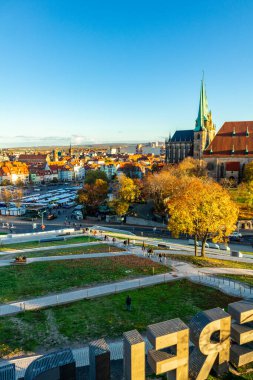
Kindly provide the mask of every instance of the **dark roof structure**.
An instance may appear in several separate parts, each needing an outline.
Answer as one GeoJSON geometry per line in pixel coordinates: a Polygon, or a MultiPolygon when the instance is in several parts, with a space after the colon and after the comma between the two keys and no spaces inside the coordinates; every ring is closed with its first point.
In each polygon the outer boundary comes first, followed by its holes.
{"type": "Polygon", "coordinates": [[[240,121],[238,122],[225,122],[221,128],[207,148],[203,153],[204,157],[229,157],[233,156],[240,157],[253,157],[253,121],[240,121]]]}
{"type": "Polygon", "coordinates": [[[194,131],[192,130],[179,130],[175,132],[173,136],[169,141],[172,142],[182,142],[187,141],[192,142],[194,138],[194,131]]]}

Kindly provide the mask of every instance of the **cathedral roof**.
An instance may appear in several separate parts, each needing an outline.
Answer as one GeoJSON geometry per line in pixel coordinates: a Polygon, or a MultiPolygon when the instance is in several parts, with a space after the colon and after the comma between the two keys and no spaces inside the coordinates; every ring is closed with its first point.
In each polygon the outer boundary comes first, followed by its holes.
{"type": "Polygon", "coordinates": [[[192,142],[194,138],[194,131],[192,130],[179,130],[175,132],[173,136],[170,140],[172,142],[183,142],[185,141],[192,142]]]}
{"type": "Polygon", "coordinates": [[[207,148],[203,153],[204,157],[231,157],[235,156],[246,157],[253,157],[253,121],[240,121],[238,122],[225,122],[221,128],[207,148]]]}
{"type": "Polygon", "coordinates": [[[215,129],[215,127],[212,121],[212,115],[211,111],[209,111],[208,107],[208,103],[205,86],[204,79],[202,79],[201,84],[200,95],[199,108],[198,113],[198,117],[197,117],[194,131],[197,132],[205,130],[211,130],[215,129]]]}

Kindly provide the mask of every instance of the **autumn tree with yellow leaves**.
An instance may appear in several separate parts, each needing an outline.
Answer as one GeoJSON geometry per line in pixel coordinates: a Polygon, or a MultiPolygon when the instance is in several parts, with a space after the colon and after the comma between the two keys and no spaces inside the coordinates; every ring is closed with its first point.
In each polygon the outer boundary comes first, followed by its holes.
{"type": "Polygon", "coordinates": [[[171,197],[174,193],[178,193],[180,191],[180,187],[184,185],[188,177],[207,178],[206,163],[201,160],[196,160],[190,157],[188,157],[181,162],[177,165],[173,165],[165,167],[165,169],[158,173],[155,173],[146,177],[144,181],[144,185],[147,199],[151,199],[153,201],[156,212],[161,214],[166,211],[165,206],[165,202],[167,198],[171,197]],[[178,179],[185,179],[185,181],[178,181],[178,179]]]}
{"type": "Polygon", "coordinates": [[[169,223],[169,228],[176,237],[181,233],[185,233],[194,236],[195,242],[195,255],[197,255],[197,240],[201,240],[201,256],[205,256],[205,244],[208,238],[216,242],[222,241],[235,229],[238,216],[238,206],[232,201],[228,192],[217,183],[210,180],[193,177],[177,178],[179,191],[173,193],[166,202],[166,205],[170,216],[169,223]]]}
{"type": "Polygon", "coordinates": [[[135,202],[139,198],[141,190],[140,189],[138,181],[125,176],[126,175],[122,175],[118,178],[117,189],[115,193],[115,199],[108,203],[110,207],[117,215],[121,216],[126,214],[129,208],[130,204],[135,202]]]}
{"type": "Polygon", "coordinates": [[[134,202],[138,199],[139,195],[139,189],[134,180],[124,175],[121,175],[118,180],[118,185],[117,198],[121,199],[121,200],[129,203],[133,203],[134,202]]]}

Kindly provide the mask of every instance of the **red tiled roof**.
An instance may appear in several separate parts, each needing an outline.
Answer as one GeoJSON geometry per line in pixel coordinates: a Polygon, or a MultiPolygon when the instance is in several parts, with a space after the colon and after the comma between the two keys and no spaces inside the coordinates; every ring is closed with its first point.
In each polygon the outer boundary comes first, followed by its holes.
{"type": "Polygon", "coordinates": [[[213,140],[208,147],[204,152],[204,157],[231,157],[235,156],[246,157],[253,157],[253,121],[240,121],[238,122],[225,122],[213,140]],[[246,135],[248,130],[248,136],[246,135]],[[248,150],[248,153],[245,151],[248,150]]]}
{"type": "Polygon", "coordinates": [[[19,159],[19,161],[24,160],[46,160],[46,159],[48,155],[46,154],[20,154],[19,159]]]}

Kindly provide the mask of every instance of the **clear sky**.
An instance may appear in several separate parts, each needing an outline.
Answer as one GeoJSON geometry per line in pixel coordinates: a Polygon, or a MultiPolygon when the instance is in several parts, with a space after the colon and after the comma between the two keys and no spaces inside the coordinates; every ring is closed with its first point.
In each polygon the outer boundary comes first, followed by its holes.
{"type": "Polygon", "coordinates": [[[253,0],[106,0],[0,0],[0,146],[23,146],[35,144],[43,145],[68,143],[70,139],[75,143],[161,140],[176,129],[193,129],[197,114],[201,76],[204,69],[209,105],[218,129],[226,120],[253,120],[253,0]]]}

